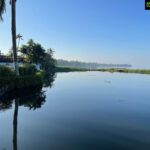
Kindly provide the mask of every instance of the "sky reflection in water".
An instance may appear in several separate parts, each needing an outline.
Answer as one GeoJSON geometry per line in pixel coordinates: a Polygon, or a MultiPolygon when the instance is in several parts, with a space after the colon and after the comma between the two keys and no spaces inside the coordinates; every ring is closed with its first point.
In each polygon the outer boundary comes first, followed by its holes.
{"type": "Polygon", "coordinates": [[[10,149],[19,150],[73,150],[100,150],[98,149],[107,150],[150,150],[150,95],[149,91],[150,87],[150,76],[148,75],[110,73],[90,72],[85,72],[83,73],[58,73],[55,81],[51,80],[54,85],[50,88],[36,89],[37,91],[22,93],[17,97],[16,95],[15,100],[6,98],[0,102],[0,124],[1,128],[0,141],[0,150],[12,150],[10,149]]]}

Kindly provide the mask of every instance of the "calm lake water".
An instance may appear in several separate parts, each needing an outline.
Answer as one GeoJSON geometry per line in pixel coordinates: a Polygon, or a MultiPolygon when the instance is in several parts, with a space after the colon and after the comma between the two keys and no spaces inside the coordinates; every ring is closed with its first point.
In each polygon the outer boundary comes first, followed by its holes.
{"type": "Polygon", "coordinates": [[[0,150],[77,150],[150,150],[150,75],[112,73],[89,72],[77,72],[73,73],[58,73],[52,86],[38,91],[28,95],[28,92],[22,96],[14,99],[15,98],[5,98],[0,103],[0,125],[1,129],[0,134],[0,150]]]}

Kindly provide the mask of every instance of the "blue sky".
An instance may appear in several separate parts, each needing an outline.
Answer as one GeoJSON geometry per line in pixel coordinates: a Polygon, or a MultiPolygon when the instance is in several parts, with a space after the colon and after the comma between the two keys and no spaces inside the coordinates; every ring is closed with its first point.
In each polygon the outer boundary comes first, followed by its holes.
{"type": "MultiPolygon", "coordinates": [[[[33,0],[17,0],[17,33],[23,34],[24,38],[22,44],[26,43],[29,38],[33,38],[37,42],[41,43],[45,48],[53,48],[55,51],[55,58],[62,58],[70,60],[77,60],[94,62],[115,63],[129,63],[136,67],[141,67],[150,68],[150,28],[150,11],[144,11],[144,0],[45,0],[41,1],[33,0]]],[[[11,6],[7,5],[7,10],[4,16],[4,22],[0,24],[0,49],[6,53],[11,46],[10,7],[11,6]]]]}

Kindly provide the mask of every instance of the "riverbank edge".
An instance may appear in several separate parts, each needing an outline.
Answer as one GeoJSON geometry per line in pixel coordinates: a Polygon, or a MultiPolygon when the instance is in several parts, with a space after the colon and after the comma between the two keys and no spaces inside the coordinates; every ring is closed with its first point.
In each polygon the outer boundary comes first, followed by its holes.
{"type": "Polygon", "coordinates": [[[108,68],[104,69],[91,69],[81,68],[67,67],[57,67],[56,70],[56,72],[78,72],[76,71],[80,72],[93,71],[105,72],[116,73],[114,72],[123,73],[129,73],[144,74],[149,74],[150,76],[150,69],[132,69],[120,68],[116,69],[118,68],[110,68],[106,69],[108,68]]]}
{"type": "Polygon", "coordinates": [[[0,97],[1,97],[6,93],[12,90],[19,89],[34,87],[38,86],[43,84],[43,74],[39,72],[38,72],[34,75],[23,76],[7,77],[0,77],[0,97]]]}

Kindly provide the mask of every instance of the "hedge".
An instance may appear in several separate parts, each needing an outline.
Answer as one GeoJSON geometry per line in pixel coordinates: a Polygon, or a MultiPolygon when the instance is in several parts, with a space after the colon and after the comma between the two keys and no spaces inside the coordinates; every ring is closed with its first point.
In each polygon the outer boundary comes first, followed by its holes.
{"type": "Polygon", "coordinates": [[[17,88],[21,88],[35,86],[44,84],[43,83],[43,79],[42,79],[43,77],[41,73],[36,73],[38,74],[27,76],[19,76],[15,77],[17,76],[13,77],[0,77],[0,89],[5,87],[8,90],[16,89],[17,88]]]}

